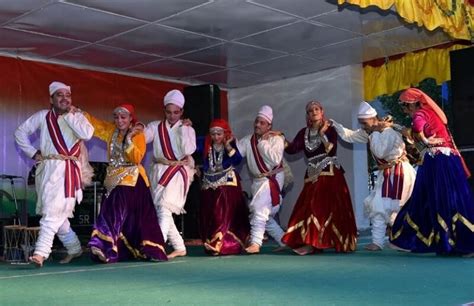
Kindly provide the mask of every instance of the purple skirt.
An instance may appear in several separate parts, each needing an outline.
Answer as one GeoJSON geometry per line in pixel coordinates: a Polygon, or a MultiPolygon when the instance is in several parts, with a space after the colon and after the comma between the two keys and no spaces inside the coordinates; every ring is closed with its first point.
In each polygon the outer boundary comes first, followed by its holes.
{"type": "Polygon", "coordinates": [[[474,253],[474,199],[467,181],[460,157],[456,155],[447,156],[440,153],[432,156],[427,153],[424,158],[424,162],[418,169],[413,192],[410,199],[403,207],[397,216],[391,231],[391,242],[398,247],[415,252],[435,252],[442,255],[458,255],[474,253]]]}
{"type": "Polygon", "coordinates": [[[249,216],[249,211],[244,197],[242,191],[239,180],[238,186],[221,186],[215,189],[211,189],[203,190],[201,194],[200,225],[200,233],[206,252],[213,255],[228,255],[241,253],[244,247],[250,231],[249,216]]]}
{"type": "MultiPolygon", "coordinates": [[[[135,258],[149,259],[159,261],[166,261],[165,245],[162,232],[159,226],[155,209],[149,189],[140,175],[135,186],[116,186],[108,197],[103,198],[100,212],[95,224],[88,246],[98,248],[103,252],[109,263],[135,258]]],[[[93,260],[98,261],[100,260],[92,254],[93,260]]]]}

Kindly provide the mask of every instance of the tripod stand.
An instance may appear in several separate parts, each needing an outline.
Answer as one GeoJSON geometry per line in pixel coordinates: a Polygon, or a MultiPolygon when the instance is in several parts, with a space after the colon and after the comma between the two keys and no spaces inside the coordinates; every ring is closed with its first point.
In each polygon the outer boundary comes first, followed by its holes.
{"type": "Polygon", "coordinates": [[[28,221],[27,214],[26,203],[22,202],[22,208],[19,207],[18,199],[15,187],[15,180],[22,180],[23,182],[25,192],[26,194],[26,181],[23,177],[19,176],[10,175],[2,174],[0,177],[1,180],[9,180],[11,187],[11,195],[5,191],[1,190],[3,195],[5,195],[10,201],[14,202],[15,208],[15,213],[13,219],[13,225],[20,225],[27,226],[28,221]]]}

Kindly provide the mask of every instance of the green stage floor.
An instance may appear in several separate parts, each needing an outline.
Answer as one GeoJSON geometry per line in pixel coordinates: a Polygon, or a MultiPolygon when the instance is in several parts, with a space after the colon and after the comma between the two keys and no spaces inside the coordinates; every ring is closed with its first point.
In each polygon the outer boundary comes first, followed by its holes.
{"type": "Polygon", "coordinates": [[[189,256],[162,263],[132,261],[109,265],[93,264],[86,255],[68,265],[61,265],[54,261],[47,261],[43,269],[37,269],[30,265],[12,265],[0,262],[0,305],[215,305],[460,305],[474,301],[474,259],[454,257],[439,257],[432,255],[416,255],[387,250],[374,253],[362,250],[363,242],[355,254],[336,254],[331,252],[301,257],[288,252],[272,254],[272,245],[264,246],[262,255],[214,257],[205,256],[200,247],[188,247],[189,256]]]}

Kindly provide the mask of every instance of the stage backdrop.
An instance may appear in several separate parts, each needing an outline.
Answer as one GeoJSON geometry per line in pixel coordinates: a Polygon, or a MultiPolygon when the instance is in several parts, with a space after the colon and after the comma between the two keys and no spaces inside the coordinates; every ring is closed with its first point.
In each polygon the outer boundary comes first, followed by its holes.
{"type": "MultiPolygon", "coordinates": [[[[5,57],[0,57],[0,122],[0,174],[16,175],[26,177],[34,163],[20,151],[15,144],[13,135],[16,128],[31,115],[37,111],[49,108],[49,102],[48,85],[53,81],[60,81],[72,86],[72,94],[73,104],[99,118],[112,120],[112,111],[116,105],[127,102],[135,105],[138,119],[144,123],[163,118],[163,108],[162,100],[167,91],[174,89],[182,90],[185,85],[176,83],[121,75],[117,74],[78,69],[52,64],[37,62],[5,57]]],[[[89,149],[91,161],[106,161],[105,145],[97,141],[90,141],[86,144],[89,149]]],[[[221,108],[223,117],[227,118],[227,95],[226,91],[221,91],[221,108]]],[[[146,164],[150,159],[150,145],[147,153],[146,164]]],[[[37,137],[33,136],[32,140],[37,146],[37,137]]]]}

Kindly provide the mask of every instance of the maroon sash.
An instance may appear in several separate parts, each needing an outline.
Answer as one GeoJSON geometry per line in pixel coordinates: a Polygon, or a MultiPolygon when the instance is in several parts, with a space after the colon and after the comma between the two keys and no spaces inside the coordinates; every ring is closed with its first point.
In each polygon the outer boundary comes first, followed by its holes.
{"type": "Polygon", "coordinates": [[[388,162],[382,159],[379,159],[374,156],[374,158],[379,166],[386,167],[382,170],[383,172],[384,179],[382,187],[382,197],[386,198],[390,198],[396,200],[400,200],[402,195],[403,188],[404,176],[403,167],[401,162],[396,163],[393,167],[388,167],[388,162]],[[393,184],[390,179],[390,178],[393,173],[393,184]]]}
{"type": "MultiPolygon", "coordinates": [[[[251,142],[251,146],[258,170],[262,173],[268,173],[269,170],[264,162],[262,157],[259,151],[257,146],[258,142],[256,137],[253,134],[250,141],[251,142]]],[[[280,194],[281,192],[280,187],[276,179],[276,174],[271,175],[267,177],[269,181],[270,191],[272,203],[273,207],[280,203],[280,194]]],[[[282,167],[281,164],[271,170],[276,170],[282,167]]]]}
{"type": "MultiPolygon", "coordinates": [[[[158,126],[158,134],[164,157],[170,161],[178,161],[173,151],[168,131],[166,127],[165,121],[162,121],[158,126]]],[[[186,193],[188,179],[186,170],[185,170],[184,166],[180,165],[170,165],[165,171],[159,180],[158,184],[166,187],[173,177],[179,172],[180,172],[183,179],[185,185],[184,192],[186,193]]]]}
{"type": "MultiPolygon", "coordinates": [[[[80,154],[80,141],[76,142],[71,149],[68,149],[58,124],[58,118],[56,114],[51,110],[47,114],[46,118],[48,130],[54,146],[58,153],[65,156],[70,157],[74,157],[78,158],[80,154]]],[[[65,172],[65,198],[75,197],[75,192],[81,188],[81,175],[79,167],[75,160],[67,159],[65,161],[66,165],[65,172]]]]}

